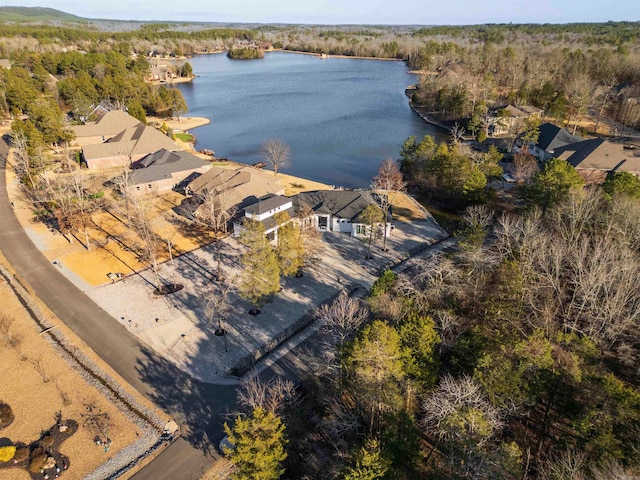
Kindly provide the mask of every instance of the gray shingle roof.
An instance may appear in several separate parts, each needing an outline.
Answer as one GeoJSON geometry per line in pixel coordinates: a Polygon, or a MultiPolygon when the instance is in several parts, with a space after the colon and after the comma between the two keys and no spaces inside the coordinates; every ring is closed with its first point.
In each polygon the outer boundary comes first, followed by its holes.
{"type": "Polygon", "coordinates": [[[621,145],[609,142],[600,138],[595,138],[578,142],[558,148],[554,152],[554,156],[568,161],[574,168],[599,170],[608,171],[628,171],[632,173],[637,172],[638,164],[639,159],[621,145]]]}
{"type": "Polygon", "coordinates": [[[245,208],[245,212],[255,215],[260,215],[268,212],[279,207],[281,207],[292,201],[292,199],[284,196],[272,194],[268,194],[259,198],[257,202],[246,207],[245,208]]]}
{"type": "Polygon", "coordinates": [[[583,138],[571,134],[566,130],[550,123],[545,123],[540,126],[540,132],[537,144],[536,145],[541,149],[552,153],[556,149],[573,143],[580,142],[583,138]]]}
{"type": "Polygon", "coordinates": [[[317,214],[326,214],[345,219],[354,220],[368,205],[376,203],[372,196],[371,192],[362,190],[328,190],[324,191],[304,192],[294,197],[294,204],[298,213],[305,206],[312,209],[317,214]]]}
{"type": "Polygon", "coordinates": [[[148,155],[133,165],[134,169],[129,178],[132,185],[148,183],[172,177],[171,174],[181,172],[197,169],[209,165],[208,162],[186,151],[172,152],[165,149],[162,149],[148,155]]]}

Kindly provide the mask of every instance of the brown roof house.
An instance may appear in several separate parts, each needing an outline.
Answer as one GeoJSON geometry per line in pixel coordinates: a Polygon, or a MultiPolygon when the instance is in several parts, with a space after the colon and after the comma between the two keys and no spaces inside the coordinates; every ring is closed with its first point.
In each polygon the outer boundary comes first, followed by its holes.
{"type": "Polygon", "coordinates": [[[192,198],[186,199],[180,207],[179,212],[186,216],[197,216],[199,207],[202,203],[206,195],[216,195],[224,208],[229,209],[233,207],[242,209],[268,194],[283,195],[285,189],[276,178],[272,175],[250,166],[240,166],[236,168],[226,168],[213,166],[205,173],[191,181],[185,188],[185,193],[192,198]]]}
{"type": "Polygon", "coordinates": [[[205,174],[211,167],[211,163],[185,151],[174,152],[165,149],[161,149],[148,155],[132,164],[133,169],[128,178],[127,193],[131,195],[140,195],[148,193],[159,193],[171,190],[187,179],[195,174],[205,174]]]}
{"type": "Polygon", "coordinates": [[[568,161],[585,180],[585,184],[602,183],[605,179],[608,173],[624,171],[640,177],[640,151],[625,149],[623,145],[609,142],[600,138],[594,138],[570,144],[554,150],[554,157],[568,161]]]}
{"type": "Polygon", "coordinates": [[[104,143],[84,146],[82,152],[83,159],[89,169],[97,169],[128,166],[150,153],[163,149],[170,151],[177,151],[182,150],[174,141],[154,128],[138,122],[137,125],[122,131],[104,143]]]}
{"type": "Polygon", "coordinates": [[[542,111],[533,107],[527,106],[517,107],[510,104],[505,107],[497,108],[491,111],[488,118],[488,132],[492,135],[505,135],[516,132],[524,120],[534,115],[540,115],[542,111]]]}
{"type": "Polygon", "coordinates": [[[122,110],[113,110],[107,112],[103,115],[95,122],[88,122],[83,125],[72,126],[71,129],[75,135],[75,143],[80,146],[99,144],[103,143],[125,130],[136,126],[141,123],[138,120],[122,110]]]}
{"type": "Polygon", "coordinates": [[[159,81],[164,82],[171,81],[172,79],[177,77],[176,70],[176,63],[172,60],[153,57],[146,58],[150,65],[150,70],[149,74],[144,76],[144,80],[148,82],[159,81]]]}

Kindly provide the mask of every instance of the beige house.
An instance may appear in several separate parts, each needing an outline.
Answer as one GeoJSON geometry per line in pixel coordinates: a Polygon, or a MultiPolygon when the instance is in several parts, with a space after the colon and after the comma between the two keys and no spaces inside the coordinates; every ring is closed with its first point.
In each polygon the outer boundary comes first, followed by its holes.
{"type": "Polygon", "coordinates": [[[573,143],[555,149],[553,157],[565,160],[571,164],[584,179],[586,184],[601,183],[605,180],[608,173],[613,172],[627,172],[640,177],[640,151],[626,149],[623,145],[609,142],[600,138],[595,138],[573,143]]]}
{"type": "Polygon", "coordinates": [[[284,188],[275,176],[250,166],[240,166],[235,168],[214,167],[188,184],[185,189],[186,194],[195,198],[202,197],[208,193],[212,193],[219,196],[226,206],[235,206],[241,209],[267,194],[284,195],[284,188]]]}
{"type": "Polygon", "coordinates": [[[75,144],[82,146],[100,144],[109,140],[126,129],[134,127],[141,123],[138,120],[122,110],[113,110],[106,113],[99,119],[95,122],[88,122],[83,125],[72,126],[71,129],[75,135],[75,144]]]}
{"type": "Polygon", "coordinates": [[[138,122],[136,126],[125,129],[104,143],[98,144],[90,144],[83,147],[82,156],[89,169],[97,169],[128,166],[147,155],[162,149],[170,151],[177,151],[182,150],[174,141],[154,128],[138,122]]]}
{"type": "Polygon", "coordinates": [[[161,149],[153,153],[147,155],[132,165],[133,170],[128,177],[127,193],[131,195],[140,195],[150,193],[160,193],[172,190],[185,180],[197,174],[201,175],[207,172],[211,167],[211,163],[185,151],[174,152],[165,149],[161,149]]]}
{"type": "Polygon", "coordinates": [[[176,70],[177,66],[175,62],[171,60],[153,57],[147,59],[150,65],[150,73],[144,77],[144,81],[151,82],[155,81],[168,82],[177,77],[176,70]]]}
{"type": "Polygon", "coordinates": [[[526,106],[517,107],[513,105],[507,105],[506,107],[494,109],[490,114],[488,118],[488,130],[489,134],[494,136],[511,134],[517,132],[525,119],[535,115],[541,116],[542,110],[530,106],[526,106]]]}

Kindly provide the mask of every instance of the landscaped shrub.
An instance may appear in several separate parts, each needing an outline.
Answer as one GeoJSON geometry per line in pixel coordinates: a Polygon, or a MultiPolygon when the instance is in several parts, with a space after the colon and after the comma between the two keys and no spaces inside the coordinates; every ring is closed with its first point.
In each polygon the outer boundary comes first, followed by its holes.
{"type": "Polygon", "coordinates": [[[20,446],[16,448],[15,453],[13,457],[14,462],[21,462],[27,459],[29,455],[29,448],[26,446],[20,446]]]}
{"type": "Polygon", "coordinates": [[[14,417],[11,407],[7,404],[1,403],[0,401],[0,429],[8,425],[13,421],[14,417]]]}
{"type": "Polygon", "coordinates": [[[38,472],[47,464],[48,457],[43,448],[37,446],[31,453],[29,464],[29,470],[34,473],[38,472]]]}
{"type": "Polygon", "coordinates": [[[41,441],[42,445],[48,447],[52,446],[54,441],[54,438],[49,433],[43,437],[41,441]]]}
{"type": "Polygon", "coordinates": [[[16,451],[16,447],[12,445],[8,446],[6,446],[0,447],[0,462],[7,462],[13,459],[16,451]]]}

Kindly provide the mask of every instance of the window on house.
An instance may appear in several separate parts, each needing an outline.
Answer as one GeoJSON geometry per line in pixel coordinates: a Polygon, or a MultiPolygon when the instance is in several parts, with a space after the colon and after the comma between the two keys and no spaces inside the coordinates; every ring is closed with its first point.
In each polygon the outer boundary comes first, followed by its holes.
{"type": "Polygon", "coordinates": [[[366,234],[366,226],[364,225],[356,225],[356,234],[362,235],[366,234]]]}

